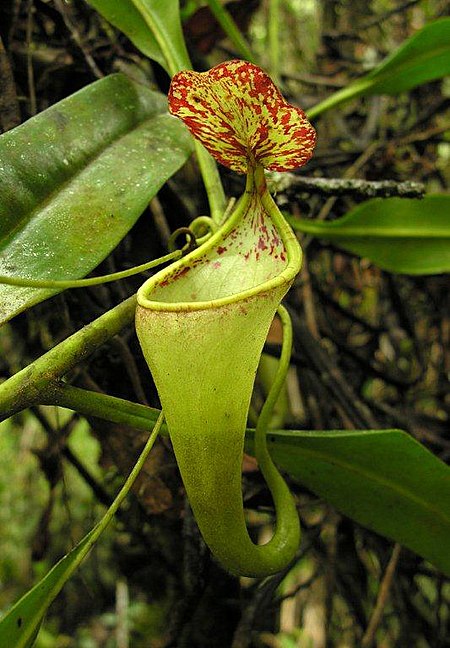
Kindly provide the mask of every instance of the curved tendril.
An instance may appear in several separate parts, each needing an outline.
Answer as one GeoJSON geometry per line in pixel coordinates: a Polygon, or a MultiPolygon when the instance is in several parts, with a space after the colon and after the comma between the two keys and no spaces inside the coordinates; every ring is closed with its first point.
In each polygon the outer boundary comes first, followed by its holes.
{"type": "Polygon", "coordinates": [[[185,235],[187,239],[186,243],[182,246],[181,250],[184,255],[189,253],[198,247],[197,239],[195,235],[191,229],[187,227],[180,227],[173,232],[170,236],[168,242],[168,249],[173,252],[179,249],[177,245],[177,240],[180,236],[185,235]]]}
{"type": "Polygon", "coordinates": [[[206,237],[207,235],[211,235],[216,232],[218,228],[216,223],[209,216],[203,215],[195,218],[190,224],[189,228],[194,234],[197,238],[198,241],[200,237],[206,237]]]}
{"type": "Polygon", "coordinates": [[[141,273],[168,262],[174,262],[206,242],[216,230],[216,226],[210,218],[206,217],[199,217],[193,221],[190,228],[180,228],[173,232],[169,240],[169,253],[158,258],[122,271],[117,272],[90,278],[67,280],[58,280],[36,279],[18,276],[0,275],[0,284],[8,285],[18,287],[24,287],[40,289],[63,289],[80,288],[99,285],[124,279],[141,273]],[[181,233],[185,233],[189,238],[187,244],[180,249],[175,247],[175,240],[181,233]],[[207,232],[198,238],[192,228],[195,223],[197,228],[201,225],[208,227],[207,232]]]}
{"type": "Polygon", "coordinates": [[[22,277],[15,277],[4,275],[0,275],[0,284],[22,287],[53,289],[60,289],[79,288],[107,283],[123,279],[138,274],[167,262],[178,260],[182,254],[182,250],[176,250],[166,255],[129,269],[101,276],[83,279],[73,280],[54,280],[34,279],[22,277]]]}
{"type": "Polygon", "coordinates": [[[280,553],[292,557],[300,544],[300,525],[295,503],[291,493],[286,483],[276,467],[267,448],[267,431],[273,411],[281,390],[285,382],[290,363],[293,336],[291,318],[286,308],[280,304],[277,310],[283,329],[283,336],[281,353],[275,377],[259,416],[255,432],[255,455],[262,473],[272,495],[274,503],[276,516],[276,530],[274,536],[267,546],[275,540],[275,535],[285,539],[284,545],[279,548],[280,553]]]}
{"type": "Polygon", "coordinates": [[[18,287],[24,287],[40,289],[63,289],[80,288],[99,285],[120,280],[139,274],[168,262],[175,262],[209,240],[217,228],[211,219],[207,217],[199,217],[193,221],[190,228],[180,228],[173,232],[169,240],[169,253],[160,257],[125,270],[95,277],[81,279],[63,280],[36,279],[25,277],[4,275],[0,275],[0,284],[18,287]],[[186,234],[189,240],[181,249],[175,247],[175,239],[182,233],[186,234]],[[208,231],[198,238],[192,228],[192,227],[195,223],[197,227],[206,226],[208,231]]]}
{"type": "MultiPolygon", "coordinates": [[[[241,219],[246,212],[251,202],[253,193],[255,186],[255,173],[248,173],[244,193],[238,201],[236,206],[229,217],[217,230],[215,225],[212,228],[213,233],[203,242],[203,238],[198,240],[201,245],[188,254],[177,260],[170,266],[171,270],[175,272],[179,269],[185,267],[196,258],[200,257],[216,246],[236,225],[241,219]]],[[[138,290],[138,304],[144,308],[155,308],[155,302],[146,296],[151,293],[158,275],[155,275],[144,283],[138,290]]],[[[170,305],[165,303],[163,307],[170,307],[170,305]]],[[[282,217],[283,224],[287,224],[282,217]]],[[[262,174],[264,172],[261,166],[262,174]]]]}

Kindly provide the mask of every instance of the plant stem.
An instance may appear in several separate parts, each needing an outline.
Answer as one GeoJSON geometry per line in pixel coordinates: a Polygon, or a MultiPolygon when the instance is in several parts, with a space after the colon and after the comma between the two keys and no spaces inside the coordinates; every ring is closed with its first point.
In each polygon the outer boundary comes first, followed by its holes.
{"type": "Polygon", "coordinates": [[[286,543],[290,548],[284,546],[283,551],[293,554],[300,543],[300,525],[295,503],[287,485],[274,463],[267,448],[267,432],[273,410],[285,381],[290,362],[293,335],[291,319],[285,307],[280,304],[277,311],[282,323],[283,331],[282,348],[276,375],[261,411],[256,427],[254,439],[255,455],[262,473],[272,494],[277,518],[276,527],[276,536],[280,535],[286,539],[286,543]]]}
{"type": "MultiPolygon", "coordinates": [[[[134,4],[142,16],[149,29],[155,38],[160,48],[166,59],[169,72],[172,76],[185,69],[192,69],[192,65],[186,47],[181,54],[167,37],[165,29],[159,24],[157,14],[147,8],[142,0],[133,0],[134,4]]],[[[199,142],[195,140],[195,150],[206,191],[210,208],[211,216],[215,223],[220,223],[222,216],[225,210],[226,201],[217,166],[214,160],[199,142]]]]}
{"type": "Polygon", "coordinates": [[[210,208],[211,218],[218,225],[220,225],[226,208],[226,199],[217,166],[213,158],[198,140],[194,140],[197,159],[207,195],[210,208]]]}
{"type": "Polygon", "coordinates": [[[57,388],[57,384],[68,371],[91,355],[96,349],[116,334],[127,325],[133,323],[136,305],[136,296],[132,296],[72,335],[35,361],[4,382],[0,387],[0,420],[4,420],[10,416],[32,405],[51,401],[51,396],[57,388]]]}
{"type": "MultiPolygon", "coordinates": [[[[147,7],[143,0],[133,0],[133,4],[139,12],[156,41],[167,62],[167,69],[172,76],[185,69],[192,69],[192,65],[186,48],[179,50],[167,36],[166,31],[159,21],[158,14],[147,7]]],[[[195,149],[206,190],[213,220],[218,224],[225,209],[225,197],[216,163],[203,147],[195,141],[195,149]]]]}
{"type": "Polygon", "coordinates": [[[270,0],[269,5],[268,36],[269,44],[270,64],[271,76],[276,86],[280,86],[280,0],[270,0]]]}
{"type": "MultiPolygon", "coordinates": [[[[61,382],[57,387],[53,389],[48,399],[42,404],[55,405],[71,409],[86,417],[95,417],[147,431],[157,420],[160,410],[112,396],[75,387],[61,382]]],[[[166,426],[163,431],[167,434],[166,426]]]]}
{"type": "Polygon", "coordinates": [[[251,62],[255,62],[255,58],[246,40],[243,36],[232,17],[225,7],[217,0],[207,0],[210,9],[220,25],[229,38],[240,55],[246,60],[251,62]]]}
{"type": "Polygon", "coordinates": [[[366,77],[358,80],[348,86],[334,93],[308,110],[307,115],[309,119],[313,120],[321,114],[345,102],[358,97],[366,92],[373,84],[373,80],[366,77]]]}
{"type": "Polygon", "coordinates": [[[267,453],[266,446],[266,432],[276,403],[282,388],[285,383],[287,374],[290,364],[293,334],[291,318],[286,308],[281,303],[278,307],[277,312],[282,324],[283,334],[282,348],[275,377],[262,409],[259,417],[255,435],[255,449],[258,460],[261,463],[260,453],[267,453]]]}
{"type": "Polygon", "coordinates": [[[187,50],[185,46],[182,51],[168,38],[165,28],[160,23],[157,11],[152,10],[151,6],[147,8],[145,0],[131,0],[141,15],[144,21],[157,42],[160,49],[166,60],[169,71],[173,75],[184,69],[190,69],[191,64],[187,50]]]}
{"type": "Polygon", "coordinates": [[[164,419],[164,413],[161,411],[157,419],[154,423],[153,428],[142,452],[127,479],[113,503],[97,526],[94,530],[95,541],[109,523],[115,514],[128,493],[146,460],[149,453],[161,429],[164,419]]]}

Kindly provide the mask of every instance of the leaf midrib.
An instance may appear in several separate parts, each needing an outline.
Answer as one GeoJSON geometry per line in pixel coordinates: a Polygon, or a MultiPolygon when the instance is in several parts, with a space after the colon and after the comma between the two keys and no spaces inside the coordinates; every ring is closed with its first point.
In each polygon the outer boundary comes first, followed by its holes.
{"type": "MultiPolygon", "coordinates": [[[[301,452],[306,454],[323,460],[330,464],[336,465],[349,471],[356,475],[368,477],[376,484],[388,487],[392,492],[397,493],[414,503],[419,505],[426,510],[438,516],[443,520],[445,525],[450,529],[450,515],[446,516],[443,511],[433,506],[427,501],[417,496],[410,491],[398,486],[393,482],[382,477],[378,473],[374,473],[367,469],[363,470],[352,464],[318,450],[313,450],[300,446],[296,446],[301,449],[301,452]]],[[[301,477],[294,476],[300,481],[301,477]]]]}
{"type": "Polygon", "coordinates": [[[346,238],[362,238],[366,239],[367,237],[384,239],[387,238],[407,238],[414,239],[418,238],[433,239],[450,239],[450,229],[436,229],[432,230],[428,229],[417,229],[413,230],[397,228],[398,229],[364,228],[364,224],[360,228],[336,226],[326,227],[317,227],[316,232],[318,236],[323,235],[346,238]]]}

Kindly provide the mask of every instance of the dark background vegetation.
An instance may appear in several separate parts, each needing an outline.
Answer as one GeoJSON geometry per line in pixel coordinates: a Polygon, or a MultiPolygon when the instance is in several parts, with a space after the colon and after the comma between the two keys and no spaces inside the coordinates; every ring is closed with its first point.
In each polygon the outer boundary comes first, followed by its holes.
{"type": "MultiPolygon", "coordinates": [[[[160,440],[114,528],[102,540],[53,605],[37,645],[41,648],[163,648],[325,647],[442,648],[449,645],[450,583],[422,559],[353,523],[299,485],[293,484],[303,524],[303,543],[293,570],[261,582],[234,579],[221,570],[206,551],[186,502],[169,443],[160,440]]],[[[449,368],[448,278],[392,275],[321,242],[305,239],[306,263],[287,301],[295,315],[295,351],[289,383],[291,407],[286,426],[298,429],[340,429],[403,428],[445,461],[450,459],[448,372],[449,368]]],[[[136,431],[53,408],[38,408],[2,424],[0,439],[0,610],[7,608],[94,524],[134,462],[145,436],[136,431]]],[[[0,123],[5,131],[106,74],[121,70],[166,92],[169,80],[161,68],[144,59],[125,37],[108,25],[82,0],[3,0],[0,5],[1,67],[0,123]]],[[[283,93],[305,109],[375,65],[425,23],[445,14],[449,7],[445,0],[286,0],[281,2],[283,93]]],[[[399,97],[372,97],[329,112],[318,121],[319,144],[315,155],[302,174],[318,176],[421,181],[431,193],[445,189],[450,147],[444,136],[450,102],[448,83],[436,81],[399,97]]],[[[139,278],[105,286],[65,292],[20,316],[0,332],[0,375],[6,377],[137,289],[139,278]]],[[[165,253],[168,233],[208,209],[193,161],[166,185],[127,237],[97,271],[103,273],[128,267],[165,253]]],[[[131,329],[117,337],[71,377],[75,384],[155,406],[159,403],[131,329]]],[[[200,70],[236,55],[205,7],[188,20],[184,26],[195,66],[200,70]]],[[[332,198],[292,189],[277,196],[283,208],[305,216],[336,218],[360,200],[348,196],[332,198]]],[[[228,5],[262,64],[267,64],[267,2],[239,0],[228,5]]],[[[272,502],[258,473],[245,463],[244,494],[254,535],[264,532],[272,502]]],[[[222,169],[227,195],[239,195],[239,178],[222,169]]]]}

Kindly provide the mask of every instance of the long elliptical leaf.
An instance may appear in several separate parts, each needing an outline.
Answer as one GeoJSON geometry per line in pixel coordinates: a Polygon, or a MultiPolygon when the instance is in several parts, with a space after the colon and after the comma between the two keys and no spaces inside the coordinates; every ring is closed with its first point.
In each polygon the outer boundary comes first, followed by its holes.
{"type": "MultiPolygon", "coordinates": [[[[370,431],[326,431],[316,432],[294,431],[277,431],[268,433],[269,449],[277,465],[344,514],[368,528],[406,546],[431,562],[445,574],[450,575],[450,468],[405,432],[398,430],[374,430],[370,431]]],[[[248,432],[246,438],[246,449],[253,450],[252,433],[248,432]]]]}
{"type": "Polygon", "coordinates": [[[71,552],[61,559],[39,583],[19,600],[13,607],[0,621],[0,648],[31,648],[39,631],[40,626],[48,608],[72,574],[77,569],[113,518],[128,493],[140,471],[156,439],[163,421],[162,411],[139,458],[124,485],[102,519],[80,542],[71,552]]]}
{"type": "MultiPolygon", "coordinates": [[[[117,28],[127,35],[137,48],[149,57],[162,65],[171,76],[182,70],[191,69],[192,65],[186,48],[180,20],[179,0],[122,0],[115,2],[108,0],[87,0],[97,11],[117,28]]],[[[194,144],[197,158],[210,205],[211,216],[216,223],[221,223],[226,205],[225,196],[216,164],[212,158],[197,140],[194,144]]]]}
{"type": "Polygon", "coordinates": [[[332,95],[309,110],[308,117],[312,119],[329,110],[358,97],[379,94],[395,95],[409,90],[421,84],[447,76],[450,72],[450,18],[442,18],[427,25],[406,41],[377,67],[372,72],[332,95]]]}
{"type": "Polygon", "coordinates": [[[153,60],[157,61],[171,75],[182,69],[189,69],[191,65],[182,32],[179,9],[179,0],[122,0],[114,2],[110,0],[87,0],[105,19],[125,34],[141,52],[153,60]]]}
{"type": "MultiPolygon", "coordinates": [[[[169,115],[165,97],[119,74],[101,79],[0,137],[0,274],[36,279],[76,279],[84,276],[101,262],[122,239],[166,180],[176,172],[192,152],[192,142],[183,125],[169,115]]],[[[60,291],[0,285],[0,323],[60,291]]]]}
{"type": "Polygon", "coordinates": [[[425,275],[450,272],[450,196],[437,194],[420,199],[389,198],[385,199],[377,198],[360,204],[339,220],[323,222],[293,218],[288,219],[293,228],[333,243],[339,247],[350,252],[369,259],[380,267],[391,272],[415,275],[425,275]]]}

